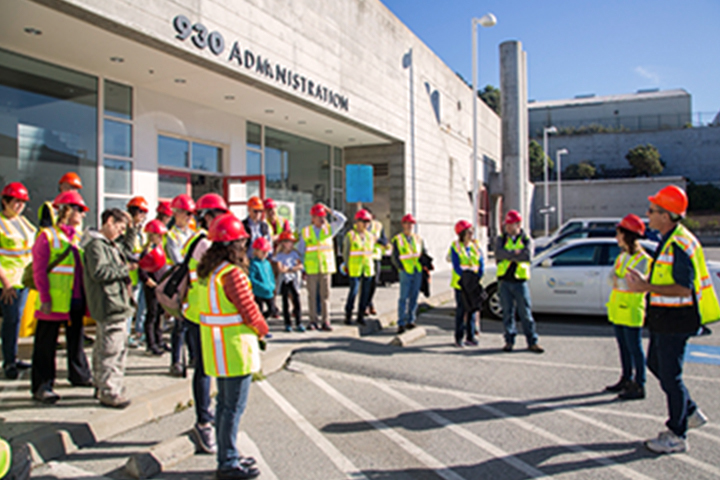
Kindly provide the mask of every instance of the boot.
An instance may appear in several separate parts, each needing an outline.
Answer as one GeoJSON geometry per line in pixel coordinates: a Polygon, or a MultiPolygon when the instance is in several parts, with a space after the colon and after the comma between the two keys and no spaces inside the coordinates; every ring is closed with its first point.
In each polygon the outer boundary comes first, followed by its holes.
{"type": "Polygon", "coordinates": [[[358,313],[357,319],[357,323],[362,326],[366,325],[365,318],[364,320],[364,315],[360,313],[358,313]]]}
{"type": "Polygon", "coordinates": [[[605,391],[610,392],[621,392],[626,389],[631,382],[630,380],[623,378],[621,378],[616,384],[610,385],[605,388],[605,391]]]}
{"type": "Polygon", "coordinates": [[[640,385],[635,382],[630,382],[628,386],[618,395],[618,399],[623,400],[637,400],[645,398],[645,392],[644,387],[640,385]]]}
{"type": "Polygon", "coordinates": [[[347,325],[351,325],[352,323],[352,313],[347,313],[346,311],[345,316],[345,318],[344,323],[347,325]]]}

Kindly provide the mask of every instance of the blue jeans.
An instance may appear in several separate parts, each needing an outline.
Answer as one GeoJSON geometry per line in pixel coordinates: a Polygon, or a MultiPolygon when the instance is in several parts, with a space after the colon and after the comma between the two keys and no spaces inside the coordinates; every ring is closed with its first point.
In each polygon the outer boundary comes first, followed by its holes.
{"type": "Polygon", "coordinates": [[[399,271],[400,287],[400,293],[398,305],[398,325],[403,326],[415,323],[417,314],[417,302],[420,290],[422,279],[422,271],[409,274],[403,270],[399,271]]]}
{"type": "Polygon", "coordinates": [[[193,394],[196,413],[196,419],[198,424],[206,424],[213,421],[213,415],[210,409],[210,377],[205,373],[201,349],[200,330],[199,324],[194,323],[184,318],[186,330],[186,338],[191,357],[194,362],[192,366],[194,368],[193,379],[193,394]]]}
{"type": "Polygon", "coordinates": [[[515,318],[515,312],[518,312],[526,338],[528,347],[536,344],[538,340],[535,327],[535,323],[531,311],[531,302],[529,288],[526,282],[520,282],[500,281],[499,286],[499,294],[501,306],[503,313],[504,335],[506,344],[514,345],[515,337],[517,333],[515,318]]]}
{"type": "Polygon", "coordinates": [[[666,393],[669,418],[665,425],[678,436],[685,438],[687,431],[687,418],[697,410],[697,406],[691,398],[689,393],[682,380],[682,372],[687,341],[694,334],[665,334],[651,333],[648,350],[647,367],[659,379],[662,390],[666,393]]]}
{"type": "Polygon", "coordinates": [[[619,325],[614,325],[614,329],[619,349],[622,369],[622,378],[625,380],[634,380],[639,386],[644,386],[646,378],[645,369],[645,359],[642,344],[642,328],[619,325]],[[633,369],[636,374],[633,379],[633,369]]]}
{"type": "Polygon", "coordinates": [[[349,277],[350,287],[345,307],[346,316],[351,316],[354,307],[355,299],[358,294],[358,287],[360,290],[360,296],[358,317],[363,319],[368,303],[371,285],[374,280],[374,277],[366,277],[362,276],[360,277],[349,277]]]}
{"type": "Polygon", "coordinates": [[[15,291],[17,296],[10,304],[6,304],[0,301],[2,309],[2,326],[1,333],[3,360],[3,367],[7,367],[15,364],[17,358],[18,348],[18,339],[20,322],[27,298],[28,291],[26,288],[18,289],[16,287],[15,291]]]}
{"type": "Polygon", "coordinates": [[[469,341],[474,341],[477,332],[475,319],[477,315],[477,312],[470,315],[466,314],[462,297],[462,291],[456,288],[455,293],[456,308],[455,321],[455,342],[458,344],[462,342],[464,336],[469,341]]]}
{"type": "Polygon", "coordinates": [[[252,382],[252,374],[239,377],[217,378],[218,393],[216,399],[216,433],[218,470],[233,469],[239,466],[240,455],[236,444],[240,419],[246,407],[250,386],[252,382]]]}

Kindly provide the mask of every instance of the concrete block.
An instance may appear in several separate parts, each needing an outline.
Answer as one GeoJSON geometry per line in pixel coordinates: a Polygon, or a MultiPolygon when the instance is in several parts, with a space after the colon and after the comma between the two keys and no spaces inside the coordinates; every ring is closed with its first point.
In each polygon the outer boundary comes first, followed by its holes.
{"type": "Polygon", "coordinates": [[[378,332],[382,330],[383,326],[380,320],[376,319],[365,319],[365,325],[359,325],[358,329],[360,336],[364,336],[373,334],[378,332]]]}
{"type": "Polygon", "coordinates": [[[196,449],[194,442],[186,435],[182,435],[159,443],[148,450],[148,451],[136,454],[129,458],[125,466],[125,472],[134,478],[139,479],[145,479],[150,478],[160,473],[175,464],[191,456],[195,453],[196,449]]]}
{"type": "Polygon", "coordinates": [[[392,339],[390,343],[391,345],[404,347],[418,340],[427,336],[427,332],[425,328],[418,326],[413,329],[405,331],[404,333],[397,335],[392,339]]]}
{"type": "Polygon", "coordinates": [[[262,373],[265,375],[269,375],[282,369],[296,347],[294,344],[278,344],[270,346],[266,351],[262,353],[261,357],[262,373]]]}

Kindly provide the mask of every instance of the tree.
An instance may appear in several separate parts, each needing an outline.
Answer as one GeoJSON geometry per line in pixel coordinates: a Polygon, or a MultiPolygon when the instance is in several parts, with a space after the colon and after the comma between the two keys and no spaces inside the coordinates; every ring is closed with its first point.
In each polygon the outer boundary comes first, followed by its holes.
{"type": "MultiPolygon", "coordinates": [[[[542,147],[537,141],[531,139],[529,146],[529,171],[531,181],[538,181],[544,179],[544,166],[543,157],[544,155],[542,147]]],[[[554,163],[552,159],[548,157],[548,172],[552,171],[554,167],[554,163]]]]}
{"type": "Polygon", "coordinates": [[[586,161],[582,161],[577,164],[573,164],[569,165],[564,169],[563,174],[563,178],[569,180],[586,179],[590,179],[595,177],[597,172],[596,168],[592,162],[586,161]]]}
{"type": "Polygon", "coordinates": [[[486,85],[484,89],[480,91],[478,91],[478,95],[496,114],[501,115],[501,94],[500,90],[496,88],[491,85],[486,85]]]}
{"type": "Polygon", "coordinates": [[[645,145],[639,145],[634,148],[629,150],[625,157],[633,169],[634,174],[637,176],[651,176],[660,174],[663,170],[663,164],[660,158],[660,154],[656,147],[650,144],[645,145]]]}

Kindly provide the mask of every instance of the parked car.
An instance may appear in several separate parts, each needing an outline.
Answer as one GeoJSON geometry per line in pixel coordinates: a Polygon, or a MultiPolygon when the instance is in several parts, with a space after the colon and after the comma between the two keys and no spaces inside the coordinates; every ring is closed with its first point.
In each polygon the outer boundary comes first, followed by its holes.
{"type": "Polygon", "coordinates": [[[534,255],[536,256],[547,250],[553,249],[562,244],[572,240],[590,238],[610,238],[615,237],[616,233],[615,228],[609,229],[587,229],[583,228],[570,230],[560,235],[553,237],[550,242],[539,246],[535,244],[534,247],[534,255]]]}
{"type": "Polygon", "coordinates": [[[554,232],[548,236],[539,237],[534,240],[535,248],[543,247],[559,236],[563,235],[574,230],[593,230],[597,229],[604,230],[614,230],[616,225],[620,222],[621,217],[589,217],[585,218],[574,218],[569,220],[564,223],[554,232]]]}
{"type": "MultiPolygon", "coordinates": [[[[531,263],[531,277],[528,281],[532,299],[532,311],[538,313],[588,315],[606,315],[606,305],[612,288],[608,282],[616,257],[621,252],[614,238],[587,238],[568,241],[535,257],[531,263]]],[[[502,315],[498,292],[498,284],[495,265],[488,265],[481,281],[489,296],[484,306],[484,315],[490,318],[501,319],[502,315]]],[[[707,264],[716,292],[720,292],[720,262],[708,261],[707,264]]],[[[648,240],[642,240],[641,244],[651,255],[655,250],[658,243],[648,240]]]]}

